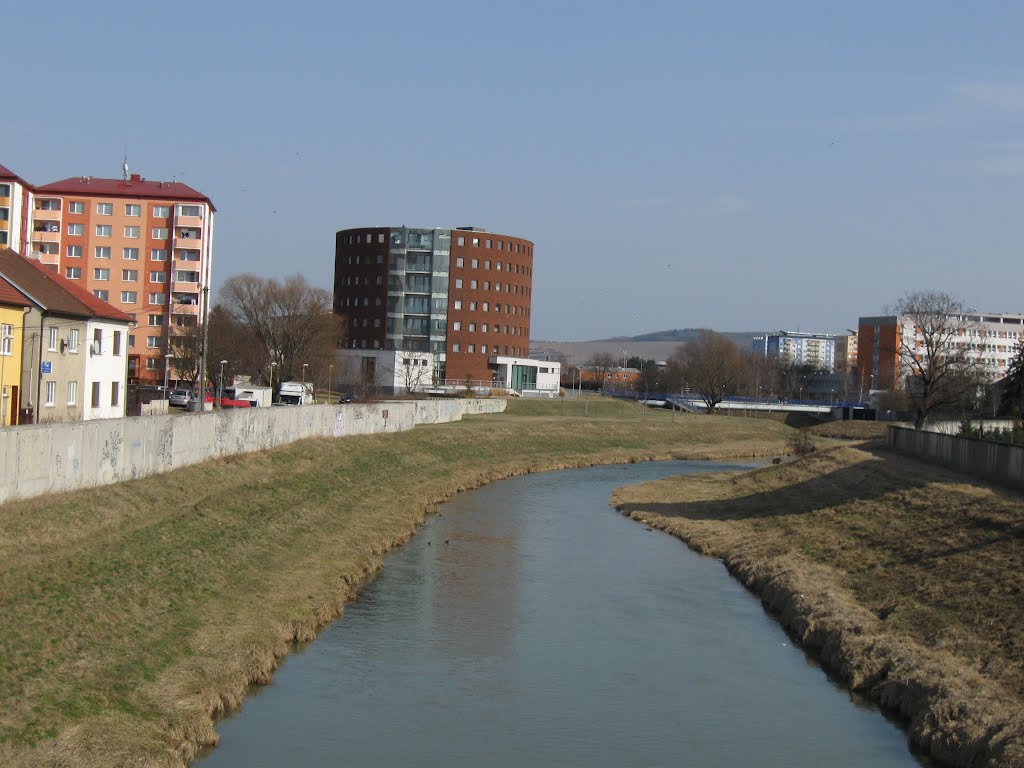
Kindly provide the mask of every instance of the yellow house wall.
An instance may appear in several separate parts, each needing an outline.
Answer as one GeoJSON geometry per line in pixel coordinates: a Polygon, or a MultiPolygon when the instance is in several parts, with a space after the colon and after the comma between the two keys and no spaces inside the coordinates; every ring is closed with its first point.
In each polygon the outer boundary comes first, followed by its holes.
{"type": "MultiPolygon", "coordinates": [[[[24,313],[21,307],[10,307],[0,304],[0,324],[9,324],[13,326],[13,343],[10,355],[0,355],[0,396],[6,386],[8,394],[13,394],[13,387],[20,387],[20,382],[22,363],[22,350],[24,338],[24,313]]],[[[11,398],[4,399],[0,398],[0,424],[7,427],[15,422],[16,415],[11,413],[12,406],[11,398]]]]}

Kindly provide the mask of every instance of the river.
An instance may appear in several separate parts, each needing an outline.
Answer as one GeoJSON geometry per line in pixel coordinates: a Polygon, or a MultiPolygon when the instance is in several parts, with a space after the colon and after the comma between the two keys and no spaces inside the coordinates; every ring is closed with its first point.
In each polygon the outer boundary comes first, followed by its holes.
{"type": "Polygon", "coordinates": [[[920,765],[908,750],[905,735],[874,709],[859,705],[815,667],[718,561],[695,554],[679,541],[621,516],[607,504],[614,487],[680,473],[716,470],[726,465],[698,461],[605,466],[525,476],[498,482],[448,501],[408,544],[389,555],[379,576],[316,641],[286,659],[268,687],[254,689],[239,713],[218,724],[222,742],[198,763],[204,768],[276,766],[712,766],[896,768],[920,765]]]}

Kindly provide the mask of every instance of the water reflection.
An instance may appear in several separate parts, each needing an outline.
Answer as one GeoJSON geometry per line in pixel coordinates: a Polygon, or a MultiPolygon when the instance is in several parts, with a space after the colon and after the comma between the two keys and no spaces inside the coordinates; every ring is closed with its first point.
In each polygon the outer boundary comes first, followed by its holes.
{"type": "Polygon", "coordinates": [[[520,477],[455,498],[407,545],[389,557],[380,576],[314,644],[284,664],[266,694],[248,701],[240,715],[221,724],[222,745],[202,762],[203,767],[303,765],[616,766],[628,765],[775,766],[914,766],[901,734],[874,711],[856,707],[791,645],[785,635],[715,560],[698,557],[676,540],[627,520],[607,506],[608,494],[620,484],[717,467],[702,463],[671,462],[594,468],[520,477]]]}

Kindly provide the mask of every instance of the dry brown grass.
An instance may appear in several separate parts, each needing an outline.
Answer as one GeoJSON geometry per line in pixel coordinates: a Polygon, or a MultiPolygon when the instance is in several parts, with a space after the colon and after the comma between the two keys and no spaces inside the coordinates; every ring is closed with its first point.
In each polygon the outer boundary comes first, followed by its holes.
{"type": "Polygon", "coordinates": [[[613,502],[630,516],[679,536],[698,551],[720,557],[840,679],[908,720],[912,738],[946,765],[1024,766],[1024,499],[1017,493],[963,481],[962,476],[878,449],[836,448],[781,465],[733,475],[696,475],[621,489],[613,502]]]}
{"type": "Polygon", "coordinates": [[[832,421],[807,427],[806,431],[818,436],[823,437],[858,440],[882,439],[886,438],[888,422],[868,421],[832,421]]]}
{"type": "Polygon", "coordinates": [[[11,503],[0,509],[0,766],[183,765],[200,747],[217,742],[212,718],[239,704],[250,682],[265,682],[295,641],[309,640],[380,567],[385,553],[411,536],[435,503],[459,491],[514,474],[564,467],[659,458],[708,458],[777,454],[792,431],[779,424],[710,417],[680,417],[598,402],[586,417],[558,403],[514,403],[507,414],[475,417],[456,424],[418,428],[405,434],[310,440],[272,451],[228,458],[131,483],[11,503]]]}

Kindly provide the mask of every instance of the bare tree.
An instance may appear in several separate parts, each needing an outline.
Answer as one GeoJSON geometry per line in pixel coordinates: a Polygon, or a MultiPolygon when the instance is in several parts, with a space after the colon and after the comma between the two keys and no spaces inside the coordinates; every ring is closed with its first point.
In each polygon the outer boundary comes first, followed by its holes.
{"type": "Polygon", "coordinates": [[[1024,340],[1019,345],[1015,356],[1011,362],[1007,374],[1002,383],[1000,398],[1000,411],[1014,420],[1013,429],[1016,433],[1021,431],[1024,418],[1024,340]]]}
{"type": "Polygon", "coordinates": [[[743,369],[742,358],[736,344],[725,335],[708,330],[701,330],[697,339],[681,348],[674,357],[684,381],[684,386],[701,398],[707,406],[709,413],[714,413],[716,406],[729,394],[734,392],[743,369]]]}
{"type": "Polygon", "coordinates": [[[609,372],[615,367],[616,363],[615,359],[610,353],[604,352],[596,352],[590,359],[585,367],[593,376],[586,379],[592,379],[594,388],[601,388],[605,385],[605,381],[609,372]]]}
{"type": "Polygon", "coordinates": [[[974,394],[984,380],[979,344],[970,334],[979,324],[967,316],[962,302],[945,292],[930,290],[907,294],[897,302],[894,312],[898,319],[898,357],[906,391],[915,412],[915,428],[920,429],[932,413],[961,405],[974,394]]]}
{"type": "Polygon", "coordinates": [[[262,377],[272,362],[276,364],[278,380],[300,379],[305,364],[308,373],[327,370],[334,361],[336,351],[343,341],[343,321],[333,313],[331,295],[328,291],[310,286],[303,276],[295,275],[284,279],[262,278],[249,274],[242,274],[228,279],[219,292],[220,307],[250,335],[255,348],[253,358],[244,364],[253,369],[243,372],[262,377]]]}
{"type": "Polygon", "coordinates": [[[171,366],[176,373],[179,380],[187,383],[189,389],[194,390],[200,373],[203,339],[201,325],[194,324],[180,329],[169,337],[170,347],[169,352],[173,355],[171,366]]]}

